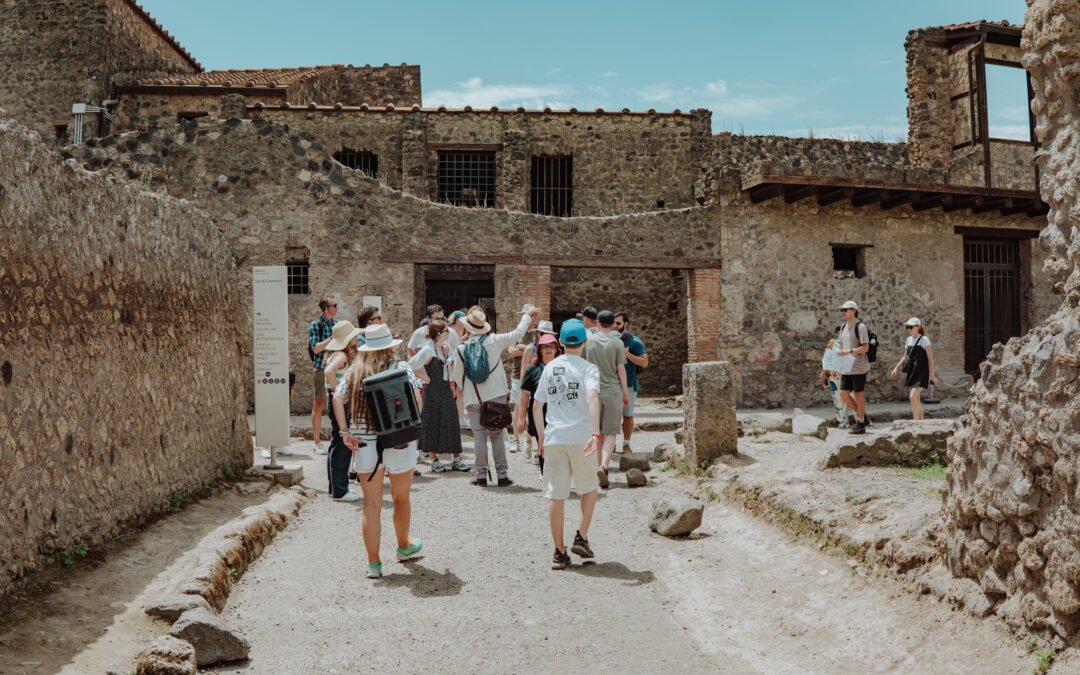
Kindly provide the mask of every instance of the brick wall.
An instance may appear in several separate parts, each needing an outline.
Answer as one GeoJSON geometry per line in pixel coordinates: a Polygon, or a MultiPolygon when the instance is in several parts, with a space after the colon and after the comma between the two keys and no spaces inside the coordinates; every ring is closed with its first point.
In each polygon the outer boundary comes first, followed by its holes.
{"type": "Polygon", "coordinates": [[[687,272],[687,305],[688,361],[692,362],[711,361],[717,358],[721,322],[724,320],[721,293],[722,274],[720,269],[692,269],[687,272]]]}

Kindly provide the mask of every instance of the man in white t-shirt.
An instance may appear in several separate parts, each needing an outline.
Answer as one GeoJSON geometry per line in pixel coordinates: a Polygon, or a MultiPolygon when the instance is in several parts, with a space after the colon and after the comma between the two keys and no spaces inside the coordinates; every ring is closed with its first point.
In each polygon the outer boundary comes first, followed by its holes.
{"type": "Polygon", "coordinates": [[[435,319],[445,319],[445,314],[443,308],[437,304],[431,304],[426,309],[426,317],[428,321],[420,325],[412,334],[407,344],[409,358],[412,358],[426,342],[426,323],[435,319]]]}
{"type": "Polygon", "coordinates": [[[600,428],[599,369],[580,356],[588,334],[582,322],[572,319],[563,322],[559,336],[566,353],[552,361],[544,368],[535,393],[533,415],[536,425],[540,456],[544,458],[544,497],[549,500],[549,522],[555,549],[551,569],[563,570],[571,564],[564,540],[565,501],[569,496],[572,481],[580,498],[582,516],[571,551],[583,558],[594,558],[588,539],[589,528],[597,500],[599,484],[595,462],[589,457],[597,451],[600,428]]]}

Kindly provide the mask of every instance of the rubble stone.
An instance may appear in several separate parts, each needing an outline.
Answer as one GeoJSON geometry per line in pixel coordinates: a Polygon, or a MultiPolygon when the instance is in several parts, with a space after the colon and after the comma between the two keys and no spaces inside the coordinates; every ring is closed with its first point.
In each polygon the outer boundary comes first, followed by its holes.
{"type": "Polygon", "coordinates": [[[619,465],[620,471],[626,472],[632,469],[637,469],[643,472],[648,472],[651,468],[651,464],[649,455],[645,453],[628,453],[619,455],[619,465]]]}
{"type": "Polygon", "coordinates": [[[820,439],[825,440],[828,434],[828,424],[826,420],[813,415],[803,413],[792,416],[791,421],[792,433],[798,435],[806,435],[816,437],[820,439]]]}
{"type": "Polygon", "coordinates": [[[197,608],[211,609],[209,604],[201,595],[183,594],[167,596],[145,610],[148,615],[165,621],[169,623],[173,623],[186,611],[197,608]]]}
{"type": "Polygon", "coordinates": [[[179,618],[170,631],[170,635],[188,641],[194,648],[197,663],[200,668],[215,664],[247,659],[251,647],[246,640],[232,632],[219,616],[204,608],[196,608],[186,612],[179,618]]]}
{"type": "Polygon", "coordinates": [[[648,484],[648,480],[644,472],[637,468],[632,468],[626,471],[626,480],[628,487],[634,488],[635,487],[642,487],[648,484]]]}
{"type": "Polygon", "coordinates": [[[197,671],[197,664],[194,647],[188,641],[169,635],[165,635],[157,638],[144,650],[136,658],[136,675],[195,675],[197,671]]]}
{"type": "Polygon", "coordinates": [[[687,536],[701,525],[704,507],[704,503],[688,498],[666,497],[657,499],[654,503],[651,519],[649,525],[651,530],[668,537],[687,536]]]}
{"type": "Polygon", "coordinates": [[[840,432],[832,434],[828,441],[833,449],[823,464],[826,469],[846,466],[871,466],[916,465],[930,463],[936,457],[943,458],[946,454],[949,440],[956,424],[950,420],[924,420],[920,421],[895,422],[886,430],[873,432],[861,436],[840,432]]]}

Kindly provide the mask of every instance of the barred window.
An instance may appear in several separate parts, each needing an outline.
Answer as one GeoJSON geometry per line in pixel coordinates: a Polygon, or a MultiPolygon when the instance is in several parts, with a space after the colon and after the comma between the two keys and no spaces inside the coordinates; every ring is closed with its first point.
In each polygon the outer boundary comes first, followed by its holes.
{"type": "Polygon", "coordinates": [[[378,170],[378,156],[372,152],[366,150],[358,151],[347,148],[343,148],[332,155],[334,159],[348,168],[361,171],[372,178],[377,178],[378,170]]]}
{"type": "Polygon", "coordinates": [[[531,213],[563,217],[569,217],[572,212],[572,156],[533,156],[530,190],[531,213]]]}
{"type": "Polygon", "coordinates": [[[495,188],[496,160],[494,151],[466,150],[446,150],[438,152],[437,202],[460,206],[494,207],[496,195],[495,188]]]}
{"type": "Polygon", "coordinates": [[[309,284],[309,264],[307,260],[301,261],[291,261],[287,263],[287,293],[291,295],[306,295],[310,293],[309,284]]]}

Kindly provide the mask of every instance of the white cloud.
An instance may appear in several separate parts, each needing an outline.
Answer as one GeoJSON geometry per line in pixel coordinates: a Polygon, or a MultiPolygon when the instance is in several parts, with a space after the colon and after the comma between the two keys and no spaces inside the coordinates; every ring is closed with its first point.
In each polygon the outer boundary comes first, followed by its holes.
{"type": "Polygon", "coordinates": [[[554,108],[565,107],[564,99],[570,92],[568,88],[560,85],[500,84],[484,84],[480,77],[473,77],[457,83],[457,88],[434,90],[424,96],[426,105],[433,106],[443,105],[452,108],[461,108],[467,105],[477,108],[488,108],[494,106],[509,108],[520,106],[532,108],[541,108],[548,105],[554,108]]]}
{"type": "Polygon", "coordinates": [[[728,92],[728,88],[726,82],[723,80],[716,80],[718,81],[711,82],[705,85],[704,93],[715,96],[726,96],[728,92]]]}
{"type": "Polygon", "coordinates": [[[701,107],[710,109],[718,121],[730,121],[731,117],[738,121],[750,121],[749,118],[761,118],[790,111],[801,103],[801,98],[793,93],[765,84],[729,86],[725,80],[716,80],[699,87],[679,87],[666,82],[653,84],[638,89],[632,93],[641,101],[687,110],[701,107]]]}

